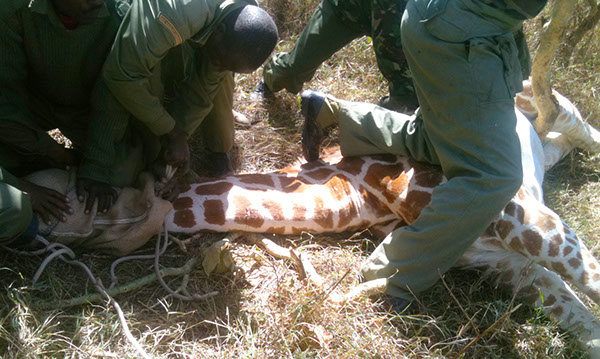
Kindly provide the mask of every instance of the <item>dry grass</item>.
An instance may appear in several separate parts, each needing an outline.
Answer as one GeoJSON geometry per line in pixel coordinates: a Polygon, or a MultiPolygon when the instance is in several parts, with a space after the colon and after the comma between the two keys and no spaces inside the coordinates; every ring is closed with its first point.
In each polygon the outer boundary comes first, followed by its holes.
{"type": "MultiPolygon", "coordinates": [[[[419,297],[419,315],[405,316],[389,313],[381,299],[365,300],[341,308],[322,298],[324,289],[302,281],[289,263],[272,258],[263,251],[241,240],[234,243],[231,250],[237,267],[234,272],[207,276],[200,267],[193,272],[189,287],[193,293],[207,293],[217,289],[219,295],[203,302],[182,302],[168,297],[159,285],[150,285],[118,297],[132,331],[147,352],[157,358],[453,358],[575,358],[583,356],[574,338],[560,330],[537,310],[524,305],[463,354],[459,354],[471,340],[511,310],[512,295],[475,271],[450,271],[441,282],[419,297]],[[467,315],[458,309],[460,303],[467,315]]],[[[0,358],[138,358],[137,354],[124,337],[113,309],[103,303],[60,309],[42,309],[42,304],[94,292],[83,273],[57,261],[50,265],[37,287],[32,287],[30,281],[41,259],[17,258],[8,254],[0,254],[0,287],[0,358]]],[[[256,102],[249,95],[260,79],[260,73],[237,76],[236,109],[261,122],[248,129],[238,128],[235,153],[239,172],[263,172],[286,166],[299,156],[301,119],[297,96],[279,92],[276,100],[256,102]]],[[[579,233],[598,256],[599,190],[599,157],[576,152],[550,172],[546,185],[548,203],[579,233]]],[[[386,86],[377,70],[368,39],[359,39],[327,61],[307,87],[327,92],[345,99],[374,102],[386,93],[386,86]]],[[[279,245],[295,247],[315,265],[317,271],[327,279],[327,289],[348,272],[337,288],[343,292],[357,283],[360,264],[375,246],[369,237],[361,233],[355,235],[272,237],[279,245]]],[[[598,35],[599,30],[578,51],[574,64],[555,72],[554,82],[562,93],[574,101],[594,125],[599,126],[600,103],[596,89],[600,88],[598,35]]],[[[318,1],[284,0],[267,0],[264,4],[277,20],[283,37],[278,49],[289,49],[318,1]]],[[[184,255],[175,247],[169,249],[161,262],[165,266],[180,266],[223,235],[205,234],[184,255]]],[[[123,283],[152,273],[152,263],[140,261],[122,264],[116,272],[123,283]]],[[[81,257],[106,284],[111,258],[83,253],[81,257]]],[[[531,24],[528,29],[534,40],[537,27],[531,24]]],[[[201,163],[201,154],[195,151],[196,167],[201,163]]],[[[176,278],[169,281],[175,288],[181,279],[176,278]]]]}

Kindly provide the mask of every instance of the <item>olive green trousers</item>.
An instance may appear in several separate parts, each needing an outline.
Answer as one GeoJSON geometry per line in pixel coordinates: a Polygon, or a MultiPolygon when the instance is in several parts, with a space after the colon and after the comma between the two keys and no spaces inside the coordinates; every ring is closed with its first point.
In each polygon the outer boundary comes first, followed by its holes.
{"type": "Polygon", "coordinates": [[[517,22],[501,25],[488,21],[480,15],[465,11],[458,0],[431,2],[424,0],[411,0],[407,5],[402,24],[402,40],[421,106],[418,118],[410,117],[372,105],[352,103],[328,99],[317,120],[323,128],[337,122],[340,128],[340,143],[344,156],[380,153],[393,153],[440,165],[448,181],[435,189],[431,201],[415,222],[390,233],[369,257],[362,270],[365,280],[387,278],[387,293],[408,299],[431,286],[454,264],[500,212],[521,186],[522,180],[521,150],[517,134],[513,97],[521,89],[522,77],[513,31],[521,25],[517,22]]]}

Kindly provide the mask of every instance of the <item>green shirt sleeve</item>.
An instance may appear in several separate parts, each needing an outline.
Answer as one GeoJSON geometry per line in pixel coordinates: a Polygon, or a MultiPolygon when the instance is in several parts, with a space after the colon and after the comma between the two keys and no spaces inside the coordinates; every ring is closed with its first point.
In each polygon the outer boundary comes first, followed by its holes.
{"type": "Polygon", "coordinates": [[[21,33],[18,18],[14,16],[8,19],[0,19],[0,134],[0,142],[20,153],[44,155],[56,144],[48,134],[36,125],[26,105],[27,91],[28,63],[23,45],[24,39],[21,33]]]}
{"type": "Polygon", "coordinates": [[[114,95],[131,114],[146,125],[156,135],[167,134],[176,123],[163,106],[159,97],[152,89],[150,79],[156,72],[156,67],[169,50],[196,35],[204,28],[213,26],[220,10],[220,6],[225,2],[221,0],[193,0],[189,1],[171,0],[133,0],[130,10],[125,17],[117,35],[114,45],[106,61],[103,74],[105,82],[114,95]]]}
{"type": "Polygon", "coordinates": [[[88,140],[85,148],[84,159],[78,173],[79,177],[91,179],[105,183],[111,183],[112,171],[117,159],[115,147],[124,136],[129,124],[130,114],[121,105],[107,88],[104,82],[100,80],[95,85],[91,100],[92,110],[90,116],[90,122],[87,137],[88,140]]]}
{"type": "Polygon", "coordinates": [[[186,80],[180,84],[174,101],[169,104],[168,109],[169,113],[174,117],[181,128],[190,136],[194,133],[197,128],[211,111],[213,107],[213,101],[222,83],[226,76],[231,76],[231,72],[227,71],[218,71],[214,66],[200,50],[196,50],[192,60],[193,64],[193,69],[187,76],[186,80]]]}

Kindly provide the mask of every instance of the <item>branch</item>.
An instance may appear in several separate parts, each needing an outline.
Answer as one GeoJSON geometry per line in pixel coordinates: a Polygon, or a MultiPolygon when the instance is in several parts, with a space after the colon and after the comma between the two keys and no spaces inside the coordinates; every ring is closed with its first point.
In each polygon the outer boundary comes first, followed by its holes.
{"type": "Polygon", "coordinates": [[[558,102],[552,94],[552,89],[550,77],[552,61],[567,28],[571,15],[575,9],[576,1],[554,0],[550,23],[540,37],[540,44],[534,59],[532,69],[532,77],[533,91],[538,109],[538,116],[534,123],[534,127],[541,139],[544,139],[552,127],[559,113],[558,102]]]}
{"type": "MultiPolygon", "coordinates": [[[[96,293],[56,302],[51,302],[43,303],[40,305],[42,309],[50,309],[65,308],[89,303],[100,302],[105,299],[105,296],[101,294],[96,293]]],[[[154,273],[117,287],[116,287],[106,291],[110,296],[114,296],[126,293],[147,285],[157,280],[157,275],[154,273]]],[[[191,258],[184,266],[176,268],[165,268],[160,271],[163,277],[176,276],[189,273],[200,263],[199,258],[191,258]]],[[[207,296],[213,294],[208,292],[207,296]]]]}

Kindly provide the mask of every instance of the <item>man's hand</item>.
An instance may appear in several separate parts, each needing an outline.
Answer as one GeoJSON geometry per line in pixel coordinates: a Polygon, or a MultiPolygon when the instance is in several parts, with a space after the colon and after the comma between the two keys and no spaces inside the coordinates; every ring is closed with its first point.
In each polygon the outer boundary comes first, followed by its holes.
{"type": "Polygon", "coordinates": [[[19,189],[29,194],[30,195],[33,211],[39,215],[43,222],[49,225],[51,224],[51,219],[55,218],[61,221],[66,221],[66,215],[74,213],[69,204],[69,199],[64,195],[54,190],[34,184],[25,180],[20,180],[18,185],[19,189]]]}
{"type": "Polygon", "coordinates": [[[98,200],[98,205],[97,209],[98,213],[106,213],[116,201],[118,197],[116,190],[109,185],[105,183],[85,178],[77,178],[76,191],[79,201],[83,202],[87,192],[87,200],[85,206],[85,213],[88,214],[91,210],[95,201],[98,200]]]}
{"type": "MultiPolygon", "coordinates": [[[[173,130],[166,135],[167,142],[162,154],[162,160],[165,165],[170,165],[174,168],[176,168],[179,175],[185,174],[188,171],[190,162],[190,153],[187,138],[187,134],[176,125],[173,130]]],[[[168,179],[163,175],[161,179],[168,179]]]]}

